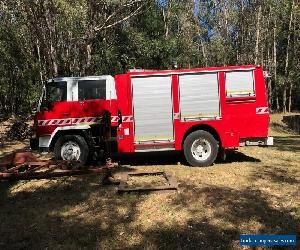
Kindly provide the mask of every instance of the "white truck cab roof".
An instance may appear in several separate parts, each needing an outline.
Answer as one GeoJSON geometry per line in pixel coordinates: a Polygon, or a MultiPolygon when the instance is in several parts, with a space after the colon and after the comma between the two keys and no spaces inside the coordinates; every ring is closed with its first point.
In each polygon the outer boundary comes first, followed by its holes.
{"type": "Polygon", "coordinates": [[[103,75],[101,76],[95,76],[75,77],[59,77],[53,78],[48,80],[47,83],[58,82],[67,82],[67,101],[77,101],[78,99],[78,82],[81,81],[90,81],[105,80],[106,82],[106,100],[117,99],[114,78],[110,75],[103,75]]]}

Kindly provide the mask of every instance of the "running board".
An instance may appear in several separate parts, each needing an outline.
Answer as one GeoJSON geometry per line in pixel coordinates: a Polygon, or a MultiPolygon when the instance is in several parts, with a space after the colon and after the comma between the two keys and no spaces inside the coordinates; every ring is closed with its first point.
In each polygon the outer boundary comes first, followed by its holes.
{"type": "Polygon", "coordinates": [[[167,148],[155,149],[151,148],[153,149],[136,149],[135,152],[141,152],[139,153],[144,152],[154,152],[169,151],[173,151],[176,149],[174,148],[167,148]]]}

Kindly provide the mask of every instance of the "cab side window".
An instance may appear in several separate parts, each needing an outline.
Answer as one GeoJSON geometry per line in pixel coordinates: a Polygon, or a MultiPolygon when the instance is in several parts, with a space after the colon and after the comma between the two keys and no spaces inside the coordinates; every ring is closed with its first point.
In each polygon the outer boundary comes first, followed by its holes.
{"type": "Polygon", "coordinates": [[[61,82],[51,82],[47,84],[46,88],[47,98],[50,102],[50,103],[55,102],[67,101],[67,82],[63,81],[59,81],[61,82]]]}
{"type": "Polygon", "coordinates": [[[105,100],[106,98],[106,80],[80,80],[82,81],[78,81],[78,100],[90,100],[101,99],[105,100]]]}
{"type": "Polygon", "coordinates": [[[227,98],[234,97],[238,97],[255,96],[255,92],[254,77],[252,69],[251,71],[238,71],[226,72],[225,75],[226,96],[227,98]]]}

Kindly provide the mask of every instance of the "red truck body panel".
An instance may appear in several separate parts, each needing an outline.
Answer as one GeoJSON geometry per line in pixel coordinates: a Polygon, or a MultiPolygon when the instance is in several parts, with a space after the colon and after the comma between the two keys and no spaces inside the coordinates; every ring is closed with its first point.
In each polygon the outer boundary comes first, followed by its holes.
{"type": "MultiPolygon", "coordinates": [[[[264,138],[268,136],[268,130],[269,118],[265,83],[262,68],[254,65],[248,65],[246,66],[216,67],[194,69],[155,71],[133,72],[115,76],[116,87],[118,99],[118,106],[123,116],[132,116],[134,120],[132,97],[132,90],[131,77],[136,76],[147,76],[167,74],[172,75],[172,89],[173,111],[174,115],[180,113],[180,107],[178,83],[178,75],[183,73],[206,72],[214,71],[218,72],[220,100],[221,118],[217,120],[188,121],[183,121],[174,117],[174,141],[168,144],[174,144],[175,150],[182,150],[183,142],[187,132],[196,127],[203,126],[207,126],[214,129],[219,136],[223,148],[234,148],[239,147],[241,138],[264,138]],[[255,96],[237,97],[228,98],[225,94],[225,71],[244,69],[250,69],[254,68],[255,96]]],[[[134,121],[129,123],[123,123],[118,130],[118,138],[123,138],[118,141],[118,152],[135,152],[134,135],[134,121]],[[123,131],[129,128],[129,134],[127,137],[123,131]]],[[[161,143],[167,146],[165,141],[161,143]]]]}
{"type": "MultiPolygon", "coordinates": [[[[248,65],[246,66],[231,66],[188,69],[133,72],[114,76],[117,100],[95,100],[55,102],[49,111],[45,111],[37,112],[35,116],[35,123],[37,127],[37,137],[49,136],[53,134],[56,128],[67,126],[74,126],[97,123],[99,118],[104,111],[110,112],[111,116],[111,126],[117,128],[117,144],[118,152],[134,152],[139,151],[144,148],[149,150],[166,149],[182,150],[184,139],[190,131],[201,128],[207,128],[215,133],[220,140],[220,144],[222,148],[234,148],[239,147],[241,139],[254,138],[266,138],[268,134],[269,117],[266,90],[262,68],[254,65],[248,65]],[[135,137],[135,124],[136,122],[133,97],[133,78],[146,78],[154,76],[169,76],[171,80],[172,120],[173,124],[173,136],[172,140],[152,141],[138,141],[135,137]],[[205,73],[213,73],[217,74],[220,113],[216,119],[210,119],[188,120],[182,119],[181,114],[179,79],[181,75],[203,74],[205,73]],[[254,96],[239,96],[231,97],[226,95],[225,78],[226,72],[235,71],[240,70],[253,70],[254,80],[254,96]]],[[[153,118],[154,122],[156,118],[154,114],[153,118]]],[[[157,91],[161,91],[158,87],[157,91]]]]}

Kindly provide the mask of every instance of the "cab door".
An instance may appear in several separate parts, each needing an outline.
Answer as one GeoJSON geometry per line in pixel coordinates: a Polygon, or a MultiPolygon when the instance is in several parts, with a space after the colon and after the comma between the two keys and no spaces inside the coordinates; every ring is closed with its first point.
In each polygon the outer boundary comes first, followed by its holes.
{"type": "Polygon", "coordinates": [[[72,120],[72,125],[79,125],[86,124],[97,123],[104,110],[107,108],[106,97],[106,79],[91,79],[85,78],[87,79],[81,78],[76,83],[78,92],[77,100],[73,101],[72,114],[73,119],[72,120]]]}
{"type": "Polygon", "coordinates": [[[39,134],[46,135],[50,135],[54,131],[56,127],[61,126],[71,125],[72,121],[71,116],[72,105],[70,101],[71,96],[68,93],[69,83],[66,81],[55,81],[47,83],[46,89],[47,95],[41,106],[41,110],[36,114],[36,119],[38,122],[39,130],[39,134]]]}

